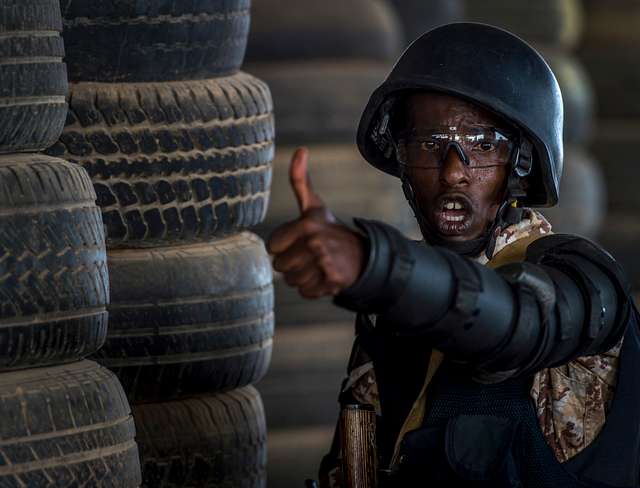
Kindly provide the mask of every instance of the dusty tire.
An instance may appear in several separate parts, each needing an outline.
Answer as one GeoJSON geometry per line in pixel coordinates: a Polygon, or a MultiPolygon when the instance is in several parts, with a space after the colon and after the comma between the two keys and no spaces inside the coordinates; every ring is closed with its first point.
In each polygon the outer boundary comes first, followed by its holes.
{"type": "Polygon", "coordinates": [[[362,111],[371,93],[383,81],[388,71],[388,66],[383,63],[346,61],[342,62],[332,62],[282,63],[256,63],[246,68],[268,84],[273,97],[277,124],[278,144],[304,144],[328,142],[353,142],[362,111]]]}
{"type": "Polygon", "coordinates": [[[91,182],[83,168],[45,155],[0,155],[0,276],[0,369],[11,369],[55,364],[77,360],[96,351],[104,342],[107,326],[106,304],[109,298],[104,231],[91,182]]]}
{"type": "Polygon", "coordinates": [[[64,19],[64,35],[70,81],[124,82],[172,81],[207,78],[230,74],[238,70],[243,61],[249,30],[250,15],[249,10],[250,0],[204,0],[182,1],[152,0],[103,0],[88,2],[84,0],[61,0],[64,19]]]}
{"type": "Polygon", "coordinates": [[[93,181],[107,230],[107,242],[110,247],[136,247],[205,240],[253,226],[263,219],[268,202],[273,152],[274,124],[269,89],[263,82],[245,73],[239,73],[231,77],[187,82],[136,84],[98,84],[84,83],[72,85],[68,123],[59,141],[48,152],[84,166],[93,181]]]}
{"type": "Polygon", "coordinates": [[[601,163],[601,167],[607,189],[607,207],[610,212],[631,214],[637,211],[640,205],[640,195],[637,188],[637,182],[640,177],[640,166],[637,159],[638,134],[640,133],[640,124],[636,121],[612,121],[600,120],[597,128],[591,150],[601,163]]]}
{"type": "Polygon", "coordinates": [[[622,267],[632,290],[640,290],[640,260],[638,260],[638,249],[640,249],[640,226],[638,222],[637,209],[631,212],[615,211],[609,212],[605,221],[602,226],[598,241],[619,263],[622,267]]]}
{"type": "Polygon", "coordinates": [[[326,0],[322,2],[303,2],[296,0],[261,0],[253,2],[251,30],[247,50],[247,62],[281,61],[336,60],[366,60],[392,62],[402,51],[402,34],[400,24],[393,10],[383,0],[326,0]]]}
{"type": "MultiPolygon", "coordinates": [[[[350,222],[352,217],[362,217],[380,220],[395,226],[410,237],[418,237],[417,226],[411,210],[404,196],[398,179],[387,175],[370,166],[361,156],[354,145],[328,144],[309,145],[310,159],[311,163],[309,169],[314,188],[337,217],[346,222],[350,222]]],[[[288,172],[291,156],[296,148],[288,146],[279,146],[273,165],[272,197],[268,213],[264,223],[258,229],[259,233],[264,236],[284,222],[293,220],[299,216],[296,201],[290,187],[288,172]]]]}
{"type": "Polygon", "coordinates": [[[0,485],[8,487],[28,486],[33,487],[90,486],[121,488],[134,488],[140,485],[140,467],[135,439],[135,429],[129,406],[116,377],[111,372],[89,361],[82,361],[68,365],[27,370],[0,375],[0,395],[4,420],[0,425],[2,444],[0,451],[3,461],[0,467],[0,485]]]}
{"type": "Polygon", "coordinates": [[[530,42],[550,46],[567,48],[575,46],[581,35],[583,26],[583,15],[582,6],[579,0],[539,0],[535,1],[521,0],[511,0],[507,2],[500,0],[463,0],[465,20],[486,23],[504,28],[530,42]]]}
{"type": "Polygon", "coordinates": [[[440,25],[452,22],[459,21],[462,17],[463,6],[461,0],[390,0],[389,2],[396,10],[404,29],[405,37],[405,42],[407,45],[419,37],[424,33],[440,25]]]}
{"type": "Polygon", "coordinates": [[[63,62],[64,46],[60,33],[62,25],[58,0],[5,0],[0,5],[0,108],[0,153],[9,153],[42,150],[54,143],[62,131],[67,109],[65,98],[68,92],[67,73],[63,62]]]}
{"type": "Polygon", "coordinates": [[[274,276],[274,288],[275,304],[274,308],[277,327],[288,327],[295,328],[311,324],[315,324],[320,321],[325,322],[338,322],[353,323],[356,315],[352,312],[334,305],[331,298],[327,297],[311,300],[306,299],[301,296],[296,288],[288,286],[280,273],[274,276]]]}
{"type": "Polygon", "coordinates": [[[592,78],[598,102],[598,116],[605,118],[621,118],[630,119],[640,116],[640,97],[636,89],[640,83],[640,67],[637,61],[640,54],[640,35],[637,26],[640,21],[640,7],[636,1],[618,1],[615,5],[592,1],[586,2],[586,27],[584,40],[579,47],[578,55],[592,78]]]}
{"type": "Polygon", "coordinates": [[[564,142],[572,144],[581,144],[587,142],[591,134],[594,118],[594,94],[590,79],[584,68],[577,60],[558,51],[543,50],[542,54],[555,74],[561,89],[564,108],[564,142]]]}
{"type": "Polygon", "coordinates": [[[210,243],[143,250],[112,251],[108,255],[112,293],[108,339],[96,356],[100,363],[115,371],[132,402],[175,398],[178,394],[221,391],[243,386],[258,381],[267,370],[271,353],[273,329],[273,297],[270,262],[261,240],[248,232],[210,243]]]}
{"type": "Polygon", "coordinates": [[[150,488],[188,487],[209,488],[235,487],[248,488],[266,488],[266,426],[263,405],[258,393],[252,386],[230,392],[204,396],[178,401],[133,406],[143,473],[143,487],[150,488]]]}
{"type": "Polygon", "coordinates": [[[550,221],[555,232],[578,234],[592,239],[596,237],[599,231],[606,212],[606,189],[602,171],[598,163],[581,149],[574,146],[567,146],[565,150],[563,173],[560,188],[560,203],[556,207],[540,210],[550,221]]]}

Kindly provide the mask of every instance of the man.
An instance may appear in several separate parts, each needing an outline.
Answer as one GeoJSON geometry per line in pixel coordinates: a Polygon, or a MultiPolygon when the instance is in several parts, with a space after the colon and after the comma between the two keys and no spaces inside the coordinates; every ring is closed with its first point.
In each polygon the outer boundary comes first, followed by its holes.
{"type": "MultiPolygon", "coordinates": [[[[367,161],[400,179],[426,241],[414,243],[386,224],[356,219],[356,230],[337,222],[313,190],[306,174],[308,152],[299,149],[291,164],[291,181],[303,216],[275,231],[269,242],[275,269],[306,298],[334,295],[337,304],[358,312],[356,342],[341,396],[342,403],[361,402],[374,404],[379,414],[378,445],[389,486],[600,487],[638,487],[640,444],[640,339],[637,316],[620,269],[612,257],[596,245],[578,236],[554,235],[545,219],[530,207],[556,205],[562,166],[562,98],[554,76],[539,54],[520,39],[500,29],[480,24],[456,23],[431,30],[411,45],[366,106],[358,132],[358,147],[367,161]]],[[[335,484],[337,448],[324,460],[325,476],[335,484]]]]}

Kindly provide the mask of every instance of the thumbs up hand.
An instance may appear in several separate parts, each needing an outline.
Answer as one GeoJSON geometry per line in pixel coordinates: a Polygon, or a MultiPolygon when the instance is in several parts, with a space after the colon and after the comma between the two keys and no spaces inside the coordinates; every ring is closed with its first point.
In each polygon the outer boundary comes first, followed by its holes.
{"type": "Polygon", "coordinates": [[[309,153],[305,148],[299,148],[293,156],[290,168],[290,181],[299,206],[301,216],[294,221],[284,224],[275,230],[268,241],[267,248],[274,257],[273,264],[274,269],[282,273],[287,284],[297,288],[302,296],[308,298],[317,298],[327,295],[336,295],[353,284],[358,279],[365,265],[365,255],[363,239],[360,235],[338,222],[313,189],[307,170],[309,153]]]}

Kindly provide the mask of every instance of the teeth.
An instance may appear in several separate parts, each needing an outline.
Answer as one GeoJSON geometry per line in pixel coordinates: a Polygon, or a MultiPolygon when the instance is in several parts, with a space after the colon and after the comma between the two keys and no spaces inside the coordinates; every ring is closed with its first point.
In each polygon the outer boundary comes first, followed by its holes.
{"type": "Polygon", "coordinates": [[[464,220],[464,216],[455,216],[445,215],[445,220],[452,222],[458,222],[464,220]]]}
{"type": "Polygon", "coordinates": [[[444,209],[449,210],[461,210],[464,208],[462,204],[458,202],[451,201],[447,201],[444,205],[444,209]]]}

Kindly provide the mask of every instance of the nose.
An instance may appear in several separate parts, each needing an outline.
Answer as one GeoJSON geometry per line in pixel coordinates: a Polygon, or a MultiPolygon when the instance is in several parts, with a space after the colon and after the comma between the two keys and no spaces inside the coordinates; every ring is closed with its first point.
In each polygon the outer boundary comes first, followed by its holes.
{"type": "Polygon", "coordinates": [[[469,185],[469,168],[464,162],[461,154],[457,151],[455,147],[450,146],[446,154],[440,169],[440,181],[450,187],[457,187],[469,185]]]}

